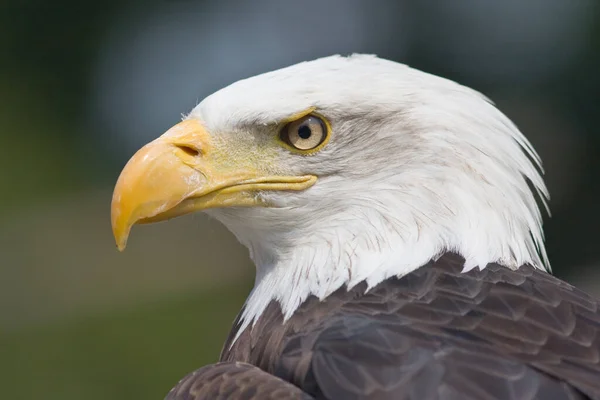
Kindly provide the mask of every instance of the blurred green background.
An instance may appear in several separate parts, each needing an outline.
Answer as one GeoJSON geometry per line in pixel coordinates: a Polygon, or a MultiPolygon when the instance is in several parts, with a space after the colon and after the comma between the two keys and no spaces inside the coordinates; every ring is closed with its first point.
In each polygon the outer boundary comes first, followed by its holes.
{"type": "Polygon", "coordinates": [[[68,0],[28,2],[5,0],[0,6],[0,221],[0,399],[161,399],[178,380],[192,370],[217,359],[225,337],[252,284],[254,271],[246,252],[224,228],[200,214],[134,230],[126,253],[117,253],[110,231],[109,211],[111,190],[121,168],[137,148],[165,131],[207,94],[238,79],[305,60],[336,53],[369,52],[459,81],[485,93],[524,131],[542,156],[552,197],[552,218],[546,221],[547,245],[555,273],[595,294],[600,294],[598,231],[600,216],[598,205],[600,166],[600,3],[594,0],[418,1],[300,1],[257,0],[136,2],[111,0],[91,6],[68,0]]]}

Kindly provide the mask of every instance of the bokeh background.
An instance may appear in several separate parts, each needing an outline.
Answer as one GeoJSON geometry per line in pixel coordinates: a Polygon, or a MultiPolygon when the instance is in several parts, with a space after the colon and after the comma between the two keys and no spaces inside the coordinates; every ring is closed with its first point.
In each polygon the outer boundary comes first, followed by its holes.
{"type": "Polygon", "coordinates": [[[372,52],[469,85],[488,95],[526,133],[543,158],[552,198],[552,218],[546,220],[547,246],[556,275],[600,295],[600,250],[598,246],[600,154],[600,4],[597,0],[377,1],[340,0],[320,1],[238,0],[145,2],[105,0],[92,6],[74,0],[30,1],[4,0],[0,6],[0,397],[4,399],[160,399],[186,373],[217,358],[226,333],[252,285],[253,271],[245,250],[222,227],[200,215],[135,229],[126,253],[117,253],[111,235],[109,216],[111,189],[124,163],[135,150],[173,125],[203,97],[235,80],[305,60],[337,53],[372,52]]]}

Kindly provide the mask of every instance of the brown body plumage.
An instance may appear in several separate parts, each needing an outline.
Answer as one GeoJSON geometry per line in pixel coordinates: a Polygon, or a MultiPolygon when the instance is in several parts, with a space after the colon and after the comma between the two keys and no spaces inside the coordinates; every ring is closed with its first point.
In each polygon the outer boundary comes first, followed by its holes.
{"type": "Polygon", "coordinates": [[[224,346],[220,363],[205,367],[183,379],[168,396],[167,400],[234,399],[252,399],[269,398],[261,389],[279,390],[281,398],[356,399],[409,399],[413,400],[454,399],[525,400],[600,399],[600,302],[568,284],[546,273],[525,265],[514,271],[492,263],[484,269],[462,273],[463,259],[454,255],[447,255],[399,279],[388,279],[365,293],[365,285],[361,284],[348,291],[343,287],[323,301],[313,298],[308,299],[289,320],[284,322],[279,307],[274,301],[252,327],[246,328],[235,342],[236,325],[224,346]]]}

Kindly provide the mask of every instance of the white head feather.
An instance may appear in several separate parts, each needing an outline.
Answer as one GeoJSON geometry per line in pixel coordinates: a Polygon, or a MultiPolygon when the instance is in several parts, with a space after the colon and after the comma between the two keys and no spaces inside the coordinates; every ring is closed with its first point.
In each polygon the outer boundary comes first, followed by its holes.
{"type": "Polygon", "coordinates": [[[315,106],[332,124],[332,139],[324,149],[312,156],[301,156],[282,149],[277,158],[281,170],[291,174],[316,174],[319,178],[314,186],[302,192],[261,193],[277,208],[244,208],[213,210],[208,212],[224,223],[249,250],[257,269],[255,286],[247,301],[240,331],[259,316],[271,300],[279,302],[287,319],[309,295],[324,298],[343,285],[351,287],[364,280],[372,287],[388,277],[405,275],[445,252],[454,252],[466,258],[465,271],[495,262],[513,269],[527,263],[541,269],[550,267],[543,244],[542,218],[529,182],[545,204],[549,195],[540,174],[540,160],[530,144],[511,121],[481,94],[454,82],[421,72],[404,65],[367,55],[355,55],[348,57],[333,56],[299,64],[237,82],[208,97],[187,116],[202,120],[211,133],[226,135],[259,135],[261,128],[315,106]]]}

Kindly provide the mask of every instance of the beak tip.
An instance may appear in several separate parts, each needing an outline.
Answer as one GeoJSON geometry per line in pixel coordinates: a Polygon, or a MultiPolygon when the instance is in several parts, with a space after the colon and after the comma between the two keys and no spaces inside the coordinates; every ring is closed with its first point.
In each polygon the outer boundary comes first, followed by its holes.
{"type": "Polygon", "coordinates": [[[131,224],[127,223],[124,221],[113,221],[113,227],[112,231],[116,246],[119,251],[122,252],[126,249],[127,243],[131,227],[131,224]]]}
{"type": "Polygon", "coordinates": [[[113,234],[115,239],[117,250],[118,248],[119,252],[123,252],[126,248],[129,234],[130,227],[129,229],[125,228],[127,229],[123,229],[113,230],[113,234]]]}

